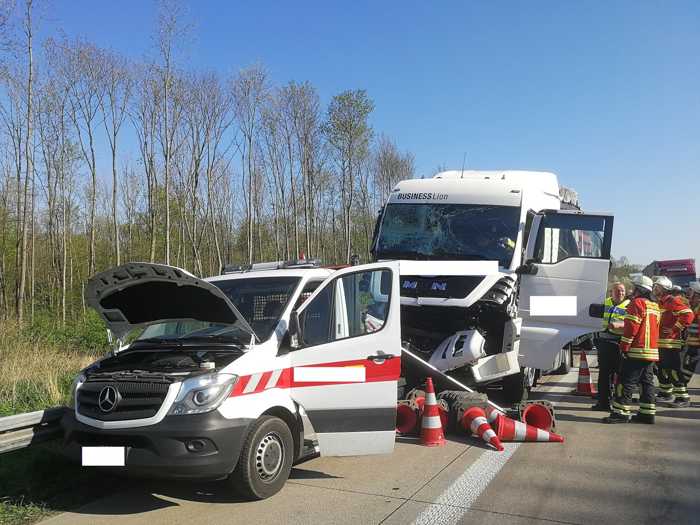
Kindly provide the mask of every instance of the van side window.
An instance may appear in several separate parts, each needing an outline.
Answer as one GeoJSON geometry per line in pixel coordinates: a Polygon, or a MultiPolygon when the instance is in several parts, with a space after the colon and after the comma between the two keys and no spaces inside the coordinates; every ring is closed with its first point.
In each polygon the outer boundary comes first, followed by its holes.
{"type": "Polygon", "coordinates": [[[306,307],[298,316],[302,330],[303,346],[309,347],[347,338],[361,336],[381,330],[387,319],[391,297],[391,271],[384,269],[352,273],[338,278],[327,285],[306,307]]]}
{"type": "Polygon", "coordinates": [[[310,280],[306,283],[295,304],[294,309],[298,309],[313,293],[320,285],[324,280],[310,280]]]}

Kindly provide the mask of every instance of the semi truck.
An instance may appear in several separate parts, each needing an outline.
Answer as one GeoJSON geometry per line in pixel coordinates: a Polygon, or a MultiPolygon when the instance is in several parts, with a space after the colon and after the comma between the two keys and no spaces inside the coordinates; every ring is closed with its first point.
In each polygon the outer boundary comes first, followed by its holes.
{"type": "Polygon", "coordinates": [[[665,260],[653,261],[642,270],[643,274],[650,277],[657,275],[663,275],[668,277],[676,286],[687,287],[689,283],[697,279],[696,273],[695,260],[691,258],[687,259],[665,260]]]}
{"type": "Polygon", "coordinates": [[[610,214],[581,212],[575,192],[561,186],[554,173],[527,171],[443,171],[428,179],[403,180],[393,189],[376,222],[372,250],[375,261],[401,260],[401,315],[402,343],[422,358],[466,384],[482,387],[501,382],[506,401],[517,402],[524,398],[542,371],[553,369],[567,370],[570,362],[570,342],[583,335],[598,330],[609,268],[613,218],[610,214]],[[551,308],[538,308],[547,303],[551,308]]]}

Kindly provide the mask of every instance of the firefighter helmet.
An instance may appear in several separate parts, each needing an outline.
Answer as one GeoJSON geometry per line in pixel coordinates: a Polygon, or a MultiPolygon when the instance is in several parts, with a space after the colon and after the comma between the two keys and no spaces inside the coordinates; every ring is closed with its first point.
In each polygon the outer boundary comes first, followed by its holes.
{"type": "Polygon", "coordinates": [[[636,276],[632,278],[632,283],[634,287],[639,288],[651,293],[654,282],[649,277],[642,275],[640,276],[636,276]]]}
{"type": "Polygon", "coordinates": [[[693,281],[689,283],[689,287],[693,292],[694,293],[700,294],[700,281],[693,281]]]}
{"type": "Polygon", "coordinates": [[[673,289],[673,284],[669,278],[665,276],[658,276],[653,280],[653,284],[659,286],[665,290],[669,291],[673,289]]]}

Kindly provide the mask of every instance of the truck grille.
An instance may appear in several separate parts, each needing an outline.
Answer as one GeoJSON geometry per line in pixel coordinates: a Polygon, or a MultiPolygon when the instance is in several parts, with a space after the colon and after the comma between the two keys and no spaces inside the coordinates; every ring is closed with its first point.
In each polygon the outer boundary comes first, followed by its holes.
{"type": "Polygon", "coordinates": [[[104,421],[113,421],[139,419],[153,417],[163,404],[171,382],[101,381],[88,381],[82,385],[78,391],[78,412],[87,417],[104,421]],[[99,405],[100,394],[108,386],[113,387],[118,394],[116,404],[112,410],[104,411],[99,405]]]}

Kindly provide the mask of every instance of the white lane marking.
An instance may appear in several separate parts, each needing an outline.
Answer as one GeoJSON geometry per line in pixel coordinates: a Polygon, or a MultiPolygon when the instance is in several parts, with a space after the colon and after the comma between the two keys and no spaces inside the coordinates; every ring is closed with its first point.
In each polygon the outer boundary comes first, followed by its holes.
{"type": "Polygon", "coordinates": [[[294,367],[294,381],[299,382],[365,382],[366,378],[366,371],[364,366],[328,367],[294,367]]]}
{"type": "Polygon", "coordinates": [[[481,494],[519,447],[521,443],[505,443],[503,452],[486,451],[458,478],[443,492],[437,500],[417,516],[413,523],[415,525],[449,524],[458,522],[469,510],[481,494]]]}
{"type": "Polygon", "coordinates": [[[535,316],[577,316],[577,296],[531,296],[530,301],[530,315],[535,316]]]}

